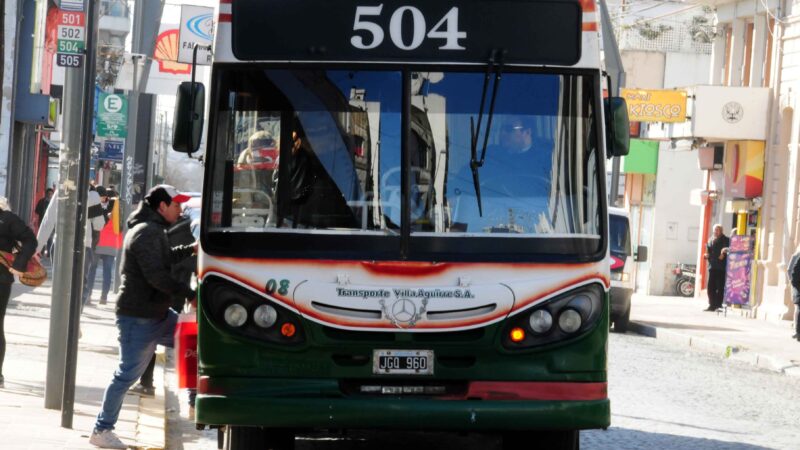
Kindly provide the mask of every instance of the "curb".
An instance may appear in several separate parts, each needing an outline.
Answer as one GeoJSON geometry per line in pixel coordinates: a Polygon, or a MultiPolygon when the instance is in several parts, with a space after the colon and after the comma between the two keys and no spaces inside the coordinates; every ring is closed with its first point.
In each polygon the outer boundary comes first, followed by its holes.
{"type": "Polygon", "coordinates": [[[639,322],[631,321],[629,325],[629,331],[638,334],[667,342],[689,347],[695,350],[716,355],[728,360],[740,361],[757,367],[786,375],[792,377],[800,378],[800,365],[786,360],[769,355],[751,352],[745,348],[738,345],[727,344],[720,342],[660,328],[639,322]]]}

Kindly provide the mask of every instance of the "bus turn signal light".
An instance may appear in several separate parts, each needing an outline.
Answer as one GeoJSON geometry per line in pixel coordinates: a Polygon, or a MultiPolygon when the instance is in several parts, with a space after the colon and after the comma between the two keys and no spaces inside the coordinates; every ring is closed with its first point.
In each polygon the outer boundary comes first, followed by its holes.
{"type": "Polygon", "coordinates": [[[509,336],[510,336],[511,341],[517,343],[523,341],[525,338],[525,332],[522,328],[518,327],[514,327],[516,328],[511,329],[509,336]]]}
{"type": "Polygon", "coordinates": [[[281,327],[281,334],[285,337],[290,338],[294,336],[296,332],[296,327],[291,323],[286,322],[288,323],[284,323],[281,327]]]}

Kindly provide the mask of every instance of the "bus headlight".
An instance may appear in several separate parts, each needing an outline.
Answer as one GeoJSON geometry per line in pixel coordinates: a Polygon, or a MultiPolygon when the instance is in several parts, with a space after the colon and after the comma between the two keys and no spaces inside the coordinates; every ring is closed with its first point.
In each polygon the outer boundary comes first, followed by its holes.
{"type": "Polygon", "coordinates": [[[202,300],[199,305],[205,319],[221,333],[233,336],[243,337],[273,344],[298,346],[306,342],[305,333],[300,317],[293,311],[277,302],[216,276],[208,276],[201,282],[199,296],[202,300]]]}
{"type": "Polygon", "coordinates": [[[563,331],[567,333],[573,333],[580,329],[582,324],[582,320],[581,316],[579,312],[573,309],[566,309],[561,312],[559,316],[558,321],[559,328],[563,331]]]}
{"type": "Polygon", "coordinates": [[[529,320],[529,324],[531,329],[534,333],[541,334],[547,333],[551,328],[553,324],[553,317],[551,313],[543,308],[532,313],[529,320]]]}
{"type": "Polygon", "coordinates": [[[575,339],[587,334],[596,329],[607,309],[607,294],[603,286],[598,283],[592,283],[572,290],[536,303],[532,308],[514,315],[504,328],[503,346],[509,349],[518,350],[558,343],[566,340],[575,339]],[[512,331],[518,329],[530,332],[519,339],[513,339],[512,331]]]}
{"type": "Polygon", "coordinates": [[[230,305],[225,309],[224,314],[224,319],[227,324],[233,327],[237,328],[243,326],[247,319],[247,311],[241,304],[235,303],[230,305]]]}
{"type": "Polygon", "coordinates": [[[264,304],[259,306],[254,310],[253,317],[255,324],[263,328],[269,328],[275,324],[277,320],[277,312],[275,308],[269,305],[264,304]]]}

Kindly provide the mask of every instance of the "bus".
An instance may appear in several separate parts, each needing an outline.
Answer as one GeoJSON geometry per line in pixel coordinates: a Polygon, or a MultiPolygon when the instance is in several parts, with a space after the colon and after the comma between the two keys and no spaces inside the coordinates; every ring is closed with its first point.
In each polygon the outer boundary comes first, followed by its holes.
{"type": "MultiPolygon", "coordinates": [[[[609,328],[609,255],[605,158],[626,154],[629,131],[624,100],[603,94],[612,91],[600,58],[600,36],[594,0],[428,0],[424,1],[274,0],[221,0],[210,81],[199,260],[197,425],[224,427],[226,448],[293,448],[296,434],[310,430],[439,430],[500,435],[504,447],[579,448],[579,430],[609,427],[610,405],[607,393],[607,343],[609,328]],[[252,154],[269,148],[270,164],[254,164],[252,154]]],[[[204,126],[205,86],[191,81],[179,86],[172,147],[182,152],[195,152],[204,126]]]]}

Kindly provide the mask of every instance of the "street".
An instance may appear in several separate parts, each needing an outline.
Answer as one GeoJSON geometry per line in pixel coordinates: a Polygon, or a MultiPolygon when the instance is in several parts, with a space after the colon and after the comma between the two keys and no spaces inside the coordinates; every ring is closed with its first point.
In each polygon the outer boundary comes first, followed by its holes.
{"type": "MultiPolygon", "coordinates": [[[[762,370],[734,361],[727,361],[682,347],[675,349],[657,340],[632,334],[621,335],[611,333],[609,346],[610,358],[609,371],[612,406],[612,426],[608,431],[596,430],[581,433],[581,448],[586,449],[687,449],[704,450],[797,449],[800,442],[800,429],[797,421],[800,416],[800,379],[762,370]]],[[[298,437],[297,449],[335,450],[379,448],[383,450],[456,448],[468,450],[499,448],[498,440],[490,436],[435,433],[357,432],[346,435],[316,435],[298,437]]],[[[176,422],[183,434],[182,443],[175,439],[179,437],[169,430],[168,449],[216,449],[216,434],[212,432],[195,432],[185,419],[176,422]]]]}

